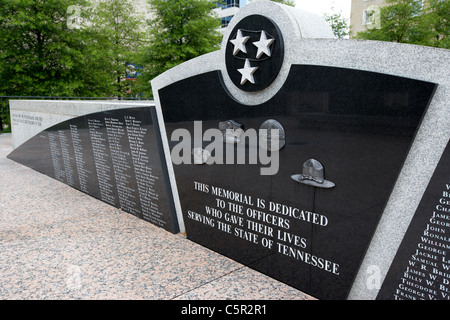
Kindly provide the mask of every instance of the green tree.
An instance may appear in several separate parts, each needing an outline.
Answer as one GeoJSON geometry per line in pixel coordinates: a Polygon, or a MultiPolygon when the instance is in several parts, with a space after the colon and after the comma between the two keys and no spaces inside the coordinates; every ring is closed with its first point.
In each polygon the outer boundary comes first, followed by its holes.
{"type": "Polygon", "coordinates": [[[386,6],[381,8],[380,18],[381,20],[381,27],[370,29],[366,31],[358,33],[357,37],[365,39],[376,40],[399,42],[410,43],[410,36],[417,33],[417,27],[422,8],[421,1],[417,0],[386,0],[386,6]]]}
{"type": "Polygon", "coordinates": [[[87,1],[57,0],[1,0],[0,5],[0,27],[1,31],[0,44],[0,94],[7,95],[65,96],[94,95],[95,91],[86,74],[88,70],[84,57],[90,42],[85,33],[80,30],[68,28],[67,17],[67,10],[71,5],[84,6],[88,5],[87,1]]]}
{"type": "Polygon", "coordinates": [[[108,91],[114,96],[127,96],[133,89],[134,85],[133,81],[127,79],[127,69],[135,62],[139,48],[147,44],[146,33],[146,25],[144,16],[137,11],[130,0],[100,0],[98,4],[93,8],[92,20],[86,30],[90,33],[93,40],[92,46],[95,50],[91,52],[94,56],[91,59],[93,64],[98,66],[97,72],[102,74],[101,81],[110,86],[108,91]]]}
{"type": "Polygon", "coordinates": [[[156,76],[173,67],[181,63],[196,57],[219,49],[222,35],[219,31],[220,21],[211,11],[217,4],[217,0],[148,0],[153,10],[154,18],[149,23],[149,34],[150,36],[149,45],[144,48],[141,57],[141,64],[144,68],[140,80],[143,85],[140,90],[145,94],[150,94],[150,85],[147,83],[156,76]]]}
{"type": "Polygon", "coordinates": [[[324,15],[324,19],[328,22],[332,29],[334,34],[340,39],[342,39],[349,35],[349,23],[348,19],[344,18],[341,13],[333,13],[329,14],[327,13],[325,14],[324,15]]]}
{"type": "Polygon", "coordinates": [[[429,0],[425,1],[413,0],[386,0],[387,5],[381,8],[380,18],[381,22],[380,27],[357,33],[357,38],[372,40],[390,41],[394,42],[415,44],[447,48],[450,48],[449,38],[450,28],[449,22],[450,12],[450,0],[429,0]]]}
{"type": "Polygon", "coordinates": [[[450,0],[441,1],[443,0],[428,0],[428,2],[424,9],[424,13],[420,20],[419,27],[422,31],[422,37],[415,41],[419,44],[450,49],[450,0]]]}

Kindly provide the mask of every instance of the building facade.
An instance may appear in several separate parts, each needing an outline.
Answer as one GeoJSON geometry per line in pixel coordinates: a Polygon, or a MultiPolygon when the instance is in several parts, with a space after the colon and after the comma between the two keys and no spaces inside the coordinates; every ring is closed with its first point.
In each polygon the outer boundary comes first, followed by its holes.
{"type": "MultiPolygon", "coordinates": [[[[218,4],[217,7],[213,10],[218,16],[221,20],[221,28],[226,28],[235,14],[243,7],[248,4],[252,2],[252,0],[224,0],[223,3],[218,4]]],[[[152,19],[152,12],[151,7],[146,0],[133,0],[133,5],[139,13],[143,14],[148,19],[152,19]]]]}
{"type": "Polygon", "coordinates": [[[214,10],[218,15],[221,20],[221,26],[222,28],[226,28],[235,14],[239,11],[239,9],[248,4],[252,2],[252,0],[224,0],[222,4],[218,4],[218,7],[214,10]]]}
{"type": "Polygon", "coordinates": [[[356,36],[358,32],[366,31],[367,29],[376,28],[380,26],[380,10],[382,6],[386,5],[386,0],[352,0],[351,5],[351,14],[350,18],[351,32],[351,37],[356,36]]]}

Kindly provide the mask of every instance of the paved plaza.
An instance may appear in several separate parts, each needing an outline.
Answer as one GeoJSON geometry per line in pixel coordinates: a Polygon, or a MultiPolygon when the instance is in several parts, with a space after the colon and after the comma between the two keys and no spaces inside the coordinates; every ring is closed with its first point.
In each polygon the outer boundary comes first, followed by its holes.
{"type": "Polygon", "coordinates": [[[237,299],[242,300],[308,300],[312,298],[303,293],[190,241],[181,235],[175,235],[91,197],[53,179],[14,162],[5,157],[12,151],[10,134],[0,134],[0,300],[70,300],[74,299],[93,300],[213,300],[237,299]]]}

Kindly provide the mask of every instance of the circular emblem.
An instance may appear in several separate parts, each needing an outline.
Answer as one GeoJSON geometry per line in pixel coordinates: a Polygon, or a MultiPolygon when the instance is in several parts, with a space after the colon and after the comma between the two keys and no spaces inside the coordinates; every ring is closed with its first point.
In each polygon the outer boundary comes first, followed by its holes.
{"type": "Polygon", "coordinates": [[[260,143],[259,144],[264,150],[277,151],[282,150],[285,146],[286,140],[286,136],[285,131],[282,125],[277,121],[273,119],[269,119],[263,123],[260,127],[259,134],[259,139],[260,143]]]}
{"type": "Polygon", "coordinates": [[[280,31],[274,22],[268,18],[260,15],[251,15],[240,21],[234,28],[231,33],[226,45],[226,63],[227,71],[231,80],[239,89],[249,92],[255,92],[260,91],[268,87],[276,78],[282,66],[284,57],[284,48],[283,39],[280,31]]]}

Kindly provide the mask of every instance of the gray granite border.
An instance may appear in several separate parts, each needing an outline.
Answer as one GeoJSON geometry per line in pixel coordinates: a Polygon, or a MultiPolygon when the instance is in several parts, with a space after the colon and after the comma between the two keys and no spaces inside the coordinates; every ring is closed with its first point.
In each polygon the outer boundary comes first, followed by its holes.
{"type": "MultiPolygon", "coordinates": [[[[437,164],[450,137],[450,50],[403,44],[373,41],[328,39],[310,34],[303,28],[305,21],[297,20],[293,24],[293,17],[301,19],[302,14],[294,14],[286,8],[278,8],[263,2],[258,2],[262,8],[255,10],[256,6],[248,6],[247,10],[243,9],[233,22],[231,28],[242,17],[259,12],[270,17],[284,30],[291,30],[291,40],[286,41],[286,58],[283,72],[288,72],[291,64],[327,66],[381,73],[436,83],[438,87],[425,115],[400,174],[352,288],[348,299],[372,300],[376,298],[379,288],[371,288],[366,284],[373,275],[372,270],[379,270],[379,283],[382,283],[437,164]],[[284,16],[289,18],[282,23],[277,20],[284,16]]],[[[221,70],[226,85],[228,81],[224,66],[224,52],[220,50],[187,62],[170,70],[152,81],[152,85],[161,126],[164,131],[164,124],[158,94],[158,90],[174,82],[199,74],[217,70],[221,70]]],[[[227,85],[234,98],[244,104],[257,105],[271,99],[286,80],[282,77],[267,89],[262,92],[254,94],[240,92],[227,85]]],[[[179,214],[178,218],[183,221],[176,188],[176,183],[173,176],[174,188],[179,214]]],[[[164,141],[167,156],[169,155],[168,142],[164,141]]],[[[168,159],[168,167],[173,170],[172,165],[168,159]]],[[[285,39],[289,39],[289,35],[283,34],[285,39]]],[[[163,138],[167,137],[163,131],[163,138]]]]}
{"type": "Polygon", "coordinates": [[[233,98],[239,102],[246,105],[259,105],[269,100],[280,90],[288,76],[291,65],[296,63],[297,58],[296,46],[303,39],[325,39],[335,38],[329,25],[320,17],[311,13],[269,1],[260,0],[252,3],[239,11],[234,17],[227,28],[223,38],[221,50],[200,57],[189,61],[173,68],[152,81],[152,88],[161,88],[169,84],[189,77],[197,74],[220,70],[222,75],[225,86],[233,98]],[[256,14],[263,15],[276,23],[283,35],[285,51],[285,55],[282,68],[278,76],[272,84],[265,90],[258,92],[246,92],[241,90],[235,86],[228,75],[225,62],[225,50],[230,34],[239,21],[247,16],[256,14]]]}
{"type": "Polygon", "coordinates": [[[35,135],[52,126],[76,117],[107,110],[111,110],[125,108],[131,108],[139,106],[153,106],[155,102],[149,101],[135,101],[123,100],[121,101],[113,100],[17,100],[9,100],[12,131],[12,141],[14,149],[24,143],[35,135]]]}

